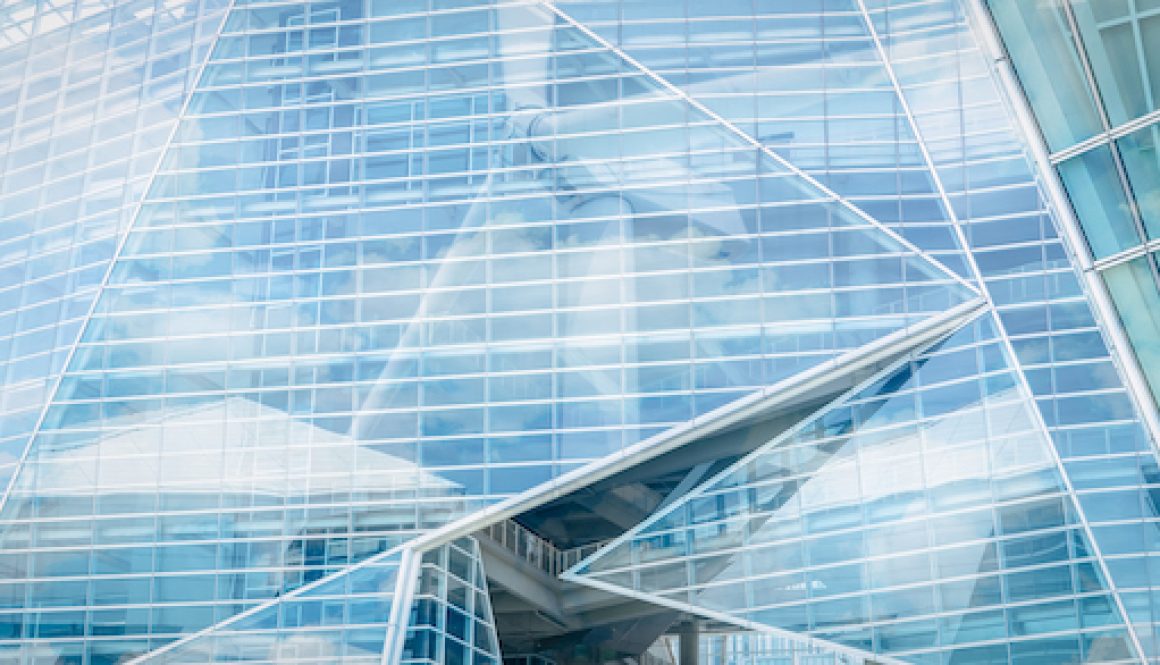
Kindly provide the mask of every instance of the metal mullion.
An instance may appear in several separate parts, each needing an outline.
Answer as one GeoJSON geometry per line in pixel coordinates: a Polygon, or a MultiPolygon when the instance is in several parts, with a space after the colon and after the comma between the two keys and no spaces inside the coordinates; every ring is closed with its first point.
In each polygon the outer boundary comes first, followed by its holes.
{"type": "Polygon", "coordinates": [[[1154,250],[1160,249],[1160,240],[1155,240],[1143,243],[1101,260],[1094,263],[1094,270],[1102,272],[1140,257],[1154,250]]]}
{"type": "MultiPolygon", "coordinates": [[[[837,359],[795,375],[733,402],[710,415],[686,425],[670,428],[664,433],[625,447],[620,455],[596,460],[561,475],[548,487],[531,488],[461,519],[456,520],[420,536],[412,546],[425,551],[518,514],[578,487],[589,485],[597,479],[606,477],[635,463],[654,458],[706,434],[742,420],[763,409],[770,403],[792,398],[796,391],[807,390],[839,367],[861,366],[863,362],[888,358],[903,350],[913,350],[916,345],[927,345],[934,339],[959,328],[980,315],[984,304],[981,298],[977,298],[854,350],[843,351],[837,359]],[[915,342],[915,337],[922,337],[923,341],[915,342]]],[[[761,630],[769,631],[769,626],[761,626],[761,630]]]]}
{"type": "Polygon", "coordinates": [[[1075,156],[1089,151],[1100,145],[1113,141],[1160,122],[1160,108],[1114,127],[1105,132],[1058,151],[1049,155],[1049,159],[1053,164],[1061,162],[1075,156]]]}
{"type": "MultiPolygon", "coordinates": [[[[59,375],[55,379],[47,377],[50,388],[45,390],[43,403],[34,408],[38,411],[37,419],[24,436],[22,450],[11,466],[11,476],[4,482],[0,482],[0,515],[14,489],[21,472],[62,380],[70,358],[80,342],[81,330],[66,346],[66,362],[62,364],[59,375]]],[[[30,22],[28,39],[22,47],[26,58],[22,68],[24,74],[20,83],[14,108],[21,109],[28,96],[29,80],[33,51],[34,38],[37,34],[37,26],[41,15],[37,11],[30,22]]],[[[14,117],[6,148],[1,154],[0,168],[4,168],[13,151],[13,147],[18,145],[17,132],[24,119],[14,117]]],[[[108,48],[112,40],[113,26],[104,32],[100,41],[108,48]]],[[[56,107],[60,109],[65,97],[65,92],[58,87],[56,107]]],[[[99,296],[100,285],[97,285],[97,292],[92,295],[90,318],[99,296]]],[[[65,43],[65,62],[68,63],[73,44],[65,43]]],[[[28,239],[35,238],[39,232],[34,228],[29,234],[28,239]]],[[[102,53],[101,60],[108,61],[109,53],[102,53]]],[[[70,248],[76,248],[75,232],[70,248]]],[[[62,347],[55,347],[50,353],[56,353],[62,347]]],[[[68,31],[72,33],[76,24],[69,26],[68,31]]],[[[37,200],[44,200],[43,191],[37,200]]],[[[46,167],[49,160],[43,160],[42,164],[46,167]]],[[[107,270],[112,271],[112,262],[107,270]]],[[[27,263],[28,257],[21,262],[27,263]]],[[[58,300],[64,300],[63,294],[58,300]]]]}
{"type": "MultiPolygon", "coordinates": [[[[1112,125],[1105,106],[1104,101],[1082,38],[1072,4],[1072,0],[1063,0],[1060,4],[1068,24],[1075,49],[1096,108],[1104,128],[1104,134],[1110,136],[1112,125]]],[[[1139,210],[1138,205],[1127,178],[1126,172],[1118,151],[1109,139],[1108,144],[1123,192],[1127,195],[1130,213],[1139,237],[1142,241],[1148,238],[1139,210]]]]}
{"type": "MultiPolygon", "coordinates": [[[[1104,330],[1110,337],[1110,356],[1124,377],[1127,391],[1142,417],[1144,429],[1151,437],[1151,449],[1155,451],[1160,426],[1141,368],[1128,339],[1106,286],[1093,267],[1082,231],[1060,182],[1058,172],[1053,168],[1040,127],[1035,120],[1029,101],[1019,82],[988,8],[982,0],[971,0],[968,4],[973,25],[981,35],[987,57],[999,80],[1000,89],[1016,117],[1018,127],[1025,132],[1032,159],[1038,168],[1040,181],[1060,223],[1061,239],[1077,261],[1080,274],[1092,301],[1093,311],[1102,322],[1104,330]]],[[[1129,617],[1124,613],[1122,617],[1130,635],[1134,635],[1129,617]]],[[[1113,598],[1119,600],[1119,594],[1113,590],[1113,598]]]]}
{"type": "Polygon", "coordinates": [[[1151,275],[1158,291],[1160,291],[1160,260],[1155,252],[1148,252],[1144,255],[1151,270],[1151,275]]]}
{"type": "Polygon", "coordinates": [[[968,0],[971,22],[981,38],[983,51],[997,77],[1003,99],[1015,116],[1017,129],[1024,131],[1030,158],[1036,167],[1038,183],[1045,188],[1048,202],[1059,223],[1062,243],[1074,260],[1095,313],[1109,339],[1110,356],[1122,373],[1128,391],[1136,405],[1152,442],[1153,450],[1160,442],[1160,417],[1156,415],[1155,402],[1106,286],[1097,271],[1111,264],[1094,262],[1087,248],[1086,239],[1072,209],[1057,172],[1053,167],[1044,136],[1022,87],[988,8],[982,0],[968,0]]]}
{"type": "Polygon", "coordinates": [[[1141,242],[1147,242],[1148,237],[1139,208],[1139,205],[1134,192],[1128,179],[1126,169],[1124,165],[1118,148],[1114,142],[1109,142],[1108,147],[1119,178],[1120,183],[1129,205],[1129,210],[1141,242]]]}

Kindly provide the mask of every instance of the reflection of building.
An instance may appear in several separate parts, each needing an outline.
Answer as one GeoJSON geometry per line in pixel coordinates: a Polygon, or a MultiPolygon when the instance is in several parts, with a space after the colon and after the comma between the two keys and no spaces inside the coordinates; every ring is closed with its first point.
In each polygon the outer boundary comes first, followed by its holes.
{"type": "MultiPolygon", "coordinates": [[[[1142,663],[1159,659],[1151,571],[1157,516],[1154,406],[1139,377],[1151,371],[1139,305],[1126,306],[1114,273],[1148,258],[1145,235],[1096,259],[1137,353],[1112,343],[1122,334],[1076,235],[1052,207],[1069,194],[1090,241],[1084,187],[1067,164],[1126,139],[1156,113],[1111,63],[1078,60],[1085,85],[1111,76],[1124,94],[1083,132],[1063,87],[1032,86],[1046,55],[1074,44],[1036,23],[1046,16],[1090,41],[1087,11],[1107,38],[1127,25],[1147,67],[1149,11],[1137,0],[1129,23],[1073,2],[1066,11],[990,4],[1065,185],[1056,189],[1007,85],[983,3],[964,0],[773,2],[335,0],[64,3],[18,0],[0,9],[0,275],[0,471],[0,663],[607,663],[1142,663]]],[[[1147,198],[1134,180],[1135,205],[1103,207],[1147,231],[1147,198]]],[[[1119,150],[1124,178],[1149,157],[1119,150]]]]}
{"type": "MultiPolygon", "coordinates": [[[[27,599],[50,597],[59,606],[150,604],[157,608],[212,598],[232,601],[238,609],[282,595],[414,537],[418,523],[443,523],[465,513],[463,490],[403,459],[380,453],[345,436],[292,419],[286,412],[234,397],[151,413],[147,419],[124,417],[106,421],[106,432],[87,444],[44,452],[34,463],[38,470],[35,488],[15,487],[9,501],[27,506],[29,522],[10,523],[5,532],[5,579],[23,581],[27,599]],[[90,600],[88,585],[53,583],[53,577],[70,577],[90,567],[89,544],[109,545],[92,563],[100,573],[99,599],[90,600]],[[150,583],[148,578],[161,567],[175,573],[150,583]],[[49,558],[37,551],[49,542],[56,552],[49,558]],[[92,516],[79,524],[76,516],[90,512],[92,516]]],[[[186,634],[210,624],[213,615],[183,609],[136,614],[127,610],[94,611],[94,631],[186,634]]]]}

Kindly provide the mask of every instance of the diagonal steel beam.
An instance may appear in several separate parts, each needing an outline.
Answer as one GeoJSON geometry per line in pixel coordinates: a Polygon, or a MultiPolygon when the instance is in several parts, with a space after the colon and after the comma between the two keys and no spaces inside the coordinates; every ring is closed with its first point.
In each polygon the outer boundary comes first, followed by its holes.
{"type": "MultiPolygon", "coordinates": [[[[817,638],[691,603],[673,600],[659,594],[607,582],[586,574],[581,570],[605,557],[669,515],[679,512],[683,504],[678,500],[655,511],[645,520],[608,543],[561,574],[562,580],[615,594],[622,595],[714,619],[743,628],[779,635],[796,641],[819,645],[829,650],[852,655],[861,659],[893,664],[902,662],[891,657],[817,638]]],[[[769,448],[795,435],[821,415],[844,403],[874,383],[892,375],[913,359],[908,353],[847,390],[769,441],[697,485],[686,497],[697,498],[715,484],[728,477],[768,452],[769,448]]],[[[940,340],[931,340],[916,352],[928,348],[940,340]]],[[[987,316],[987,312],[977,312],[975,318],[987,316]]],[[[748,521],[752,525],[752,515],[748,521]]]]}
{"type": "Polygon", "coordinates": [[[981,294],[981,287],[973,284],[875,218],[774,151],[729,120],[712,110],[677,86],[556,6],[552,0],[538,0],[560,19],[618,57],[670,93],[675,96],[743,141],[766,155],[778,164],[806,182],[826,197],[877,229],[908,250],[920,256],[974,294],[981,294]]]}
{"type": "Polygon", "coordinates": [[[1040,183],[1059,226],[1060,239],[1074,259],[1094,314],[1109,338],[1109,352],[1120,370],[1129,394],[1135,402],[1155,449],[1160,448],[1160,416],[1147,381],[1106,286],[1100,275],[1100,271],[1154,250],[1160,250],[1160,243],[1150,243],[1094,262],[1088,251],[1084,233],[1056,171],[1031,109],[994,23],[982,0],[963,0],[970,15],[970,20],[980,38],[980,48],[984,53],[1002,96],[1023,135],[1040,183]]]}
{"type": "Polygon", "coordinates": [[[848,377],[859,382],[866,372],[876,373],[903,354],[926,346],[958,329],[985,311],[985,300],[978,298],[914,324],[770,386],[755,391],[711,412],[627,447],[620,452],[565,473],[550,481],[486,507],[458,520],[423,534],[408,544],[417,550],[426,551],[537,507],[698,440],[720,433],[736,425],[790,404],[800,406],[821,387],[833,384],[835,377],[848,377]]]}

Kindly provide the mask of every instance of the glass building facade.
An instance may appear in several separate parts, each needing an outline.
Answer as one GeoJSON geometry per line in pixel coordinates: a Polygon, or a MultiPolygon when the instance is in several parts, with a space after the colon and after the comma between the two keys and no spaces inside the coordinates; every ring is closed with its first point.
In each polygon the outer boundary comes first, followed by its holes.
{"type": "Polygon", "coordinates": [[[1158,367],[1155,247],[1148,241],[1156,179],[1153,33],[1160,15],[1143,0],[1069,5],[995,1],[991,6],[1090,246],[1073,243],[1033,154],[1041,138],[1019,123],[989,58],[978,6],[958,0],[11,0],[0,7],[0,665],[229,662],[321,664],[667,663],[654,637],[709,627],[723,634],[687,651],[733,662],[1027,664],[1160,662],[1160,471],[1149,423],[1156,404],[1133,386],[1115,334],[1125,328],[1145,373],[1158,367]],[[1085,275],[1089,250],[1121,314],[1107,318],[1085,275]],[[554,629],[532,633],[530,603],[558,604],[554,629]],[[577,505],[601,514],[614,533],[586,531],[577,505]],[[619,610],[598,614],[568,611],[588,597],[619,610]],[[1076,48],[1098,38],[1106,59],[1076,48]]]}
{"type": "Polygon", "coordinates": [[[1113,1],[1061,0],[1034,3],[994,0],[987,2],[1049,154],[1048,159],[1060,178],[1086,241],[1086,269],[1097,271],[1109,293],[1154,396],[1160,396],[1160,322],[1155,313],[1160,297],[1160,274],[1156,253],[1160,246],[1160,156],[1156,151],[1160,132],[1160,5],[1142,0],[1113,1]]]}

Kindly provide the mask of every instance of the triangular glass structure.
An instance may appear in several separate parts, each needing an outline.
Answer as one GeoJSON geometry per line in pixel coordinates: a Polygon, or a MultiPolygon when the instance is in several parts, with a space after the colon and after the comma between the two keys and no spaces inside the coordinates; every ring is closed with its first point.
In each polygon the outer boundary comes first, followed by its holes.
{"type": "Polygon", "coordinates": [[[643,65],[902,236],[968,280],[973,279],[965,254],[895,89],[855,0],[828,0],[807,5],[792,0],[699,2],[650,4],[626,1],[561,0],[554,4],[643,65]]]}
{"type": "Polygon", "coordinates": [[[128,660],[381,663],[399,649],[410,662],[501,661],[477,545],[467,539],[430,553],[419,581],[399,574],[399,548],[421,535],[511,498],[531,505],[556,490],[671,451],[670,468],[637,515],[677,501],[601,554],[573,577],[670,607],[864,656],[921,663],[1142,662],[1160,655],[1155,586],[1160,470],[1140,414],[1103,337],[1102,323],[1063,243],[977,37],[956,0],[730,0],[670,2],[476,0],[13,0],[0,6],[0,661],[105,664],[128,660]],[[761,449],[732,466],[750,447],[684,473],[693,446],[671,450],[694,431],[724,432],[755,403],[783,410],[778,430],[905,354],[909,359],[782,435],[745,430],[761,449]],[[988,316],[935,349],[908,355],[976,307],[988,316]]]}
{"type": "Polygon", "coordinates": [[[1117,640],[1115,653],[1130,657],[1131,647],[1114,604],[1051,451],[989,317],[982,319],[781,435],[578,565],[568,576],[578,582],[639,593],[658,601],[752,627],[781,629],[904,660],[948,657],[966,662],[971,649],[997,639],[1007,643],[1049,635],[1079,659],[1082,630],[1095,625],[1117,640]]]}
{"type": "MultiPolygon", "coordinates": [[[[956,209],[979,272],[1027,381],[1093,536],[1093,552],[1104,560],[1124,611],[1128,612],[1139,647],[1135,659],[1160,657],[1160,628],[1151,572],[1160,497],[1149,489],[1126,489],[1126,485],[1151,486],[1157,482],[1157,451],[1100,328],[1102,315],[1084,295],[1085,287],[1057,230],[1058,224],[1039,184],[1041,178],[1027,156],[1020,129],[1013,124],[1008,104],[989,71],[992,57],[982,49],[963,6],[951,0],[940,0],[917,12],[918,5],[898,0],[865,0],[867,21],[874,26],[943,184],[956,209]],[[961,113],[947,114],[945,99],[960,99],[961,113]]],[[[1143,410],[1153,408],[1143,396],[1143,410]]]]}
{"type": "MultiPolygon", "coordinates": [[[[24,625],[24,593],[48,593],[41,580],[94,564],[94,585],[133,578],[151,590],[180,573],[173,607],[199,606],[175,620],[160,612],[139,621],[109,614],[122,633],[163,643],[348,566],[483,505],[523,491],[973,298],[971,287],[883,226],[855,211],[543,6],[519,3],[463,7],[433,22],[410,15],[370,16],[362,3],[317,2],[234,6],[0,517],[11,624],[24,625]]],[[[95,618],[61,619],[60,643],[84,635],[95,618]]],[[[95,607],[96,601],[66,585],[68,607],[95,607]]]]}

